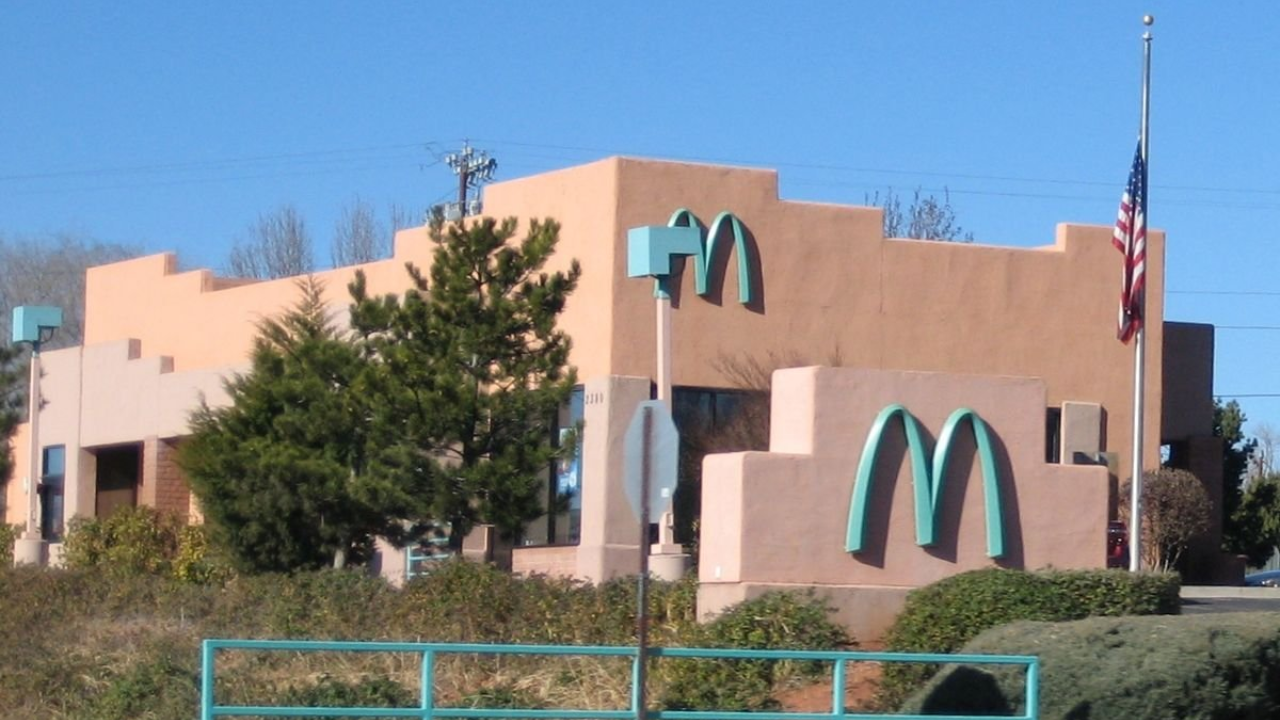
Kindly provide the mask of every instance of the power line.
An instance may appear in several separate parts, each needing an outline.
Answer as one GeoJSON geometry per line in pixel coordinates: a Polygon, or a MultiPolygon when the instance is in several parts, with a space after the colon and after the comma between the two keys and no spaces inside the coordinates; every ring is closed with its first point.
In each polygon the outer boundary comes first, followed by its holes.
{"type": "Polygon", "coordinates": [[[209,169],[238,165],[295,160],[345,154],[380,152],[413,148],[423,149],[435,142],[431,141],[408,144],[320,150],[292,153],[243,157],[204,161],[190,161],[130,166],[123,166],[60,171],[53,172],[0,175],[0,181],[10,181],[110,175],[133,174],[209,169]]]}
{"type": "MultiPolygon", "coordinates": [[[[826,163],[809,163],[763,159],[729,158],[691,155],[687,156],[675,156],[675,159],[698,162],[718,163],[861,173],[948,178],[958,179],[1116,188],[1123,184],[1118,181],[1081,180],[1038,177],[993,175],[967,173],[949,173],[925,170],[867,167],[826,163]]],[[[611,155],[626,155],[631,154],[612,148],[548,144],[491,139],[486,139],[489,144],[611,155]]],[[[1267,189],[1172,185],[1152,185],[1154,189],[1194,192],[1208,192],[1238,195],[1243,194],[1267,195],[1280,197],[1280,189],[1267,189]]],[[[577,159],[560,156],[551,159],[577,159]]],[[[1049,195],[1045,197],[1060,197],[1049,195]]]]}
{"type": "Polygon", "coordinates": [[[1280,296],[1280,291],[1260,291],[1238,290],[1166,290],[1166,294],[1207,295],[1234,296],[1280,296]]]}
{"type": "Polygon", "coordinates": [[[1280,326],[1274,325],[1214,325],[1215,329],[1226,330],[1257,331],[1280,331],[1280,326]]]}
{"type": "MultiPolygon", "coordinates": [[[[406,161],[370,163],[366,161],[362,165],[348,164],[331,167],[300,170],[272,172],[262,172],[244,175],[147,180],[121,184],[86,186],[75,188],[32,188],[10,191],[14,195],[41,195],[71,192],[90,192],[171,187],[187,185],[292,177],[320,176],[337,173],[375,170],[406,166],[406,161]]],[[[439,164],[438,160],[424,164],[416,163],[423,169],[439,164]]]]}

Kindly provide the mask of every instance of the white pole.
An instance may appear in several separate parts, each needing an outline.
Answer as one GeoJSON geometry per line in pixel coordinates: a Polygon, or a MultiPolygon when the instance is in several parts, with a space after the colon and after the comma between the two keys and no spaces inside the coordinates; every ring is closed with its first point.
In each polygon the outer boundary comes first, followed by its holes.
{"type": "Polygon", "coordinates": [[[1141,553],[1141,521],[1143,472],[1143,418],[1144,356],[1144,329],[1138,329],[1135,340],[1134,401],[1135,414],[1133,426],[1133,460],[1130,504],[1131,508],[1130,516],[1131,520],[1129,529],[1130,571],[1136,572],[1142,570],[1141,553]]]}
{"type": "Polygon", "coordinates": [[[30,540],[40,539],[39,533],[37,492],[40,479],[41,464],[38,425],[41,399],[39,391],[40,369],[39,342],[33,344],[30,362],[29,409],[28,429],[29,433],[27,500],[27,512],[23,538],[30,540]]]}
{"type": "MultiPolygon", "coordinates": [[[[1130,504],[1131,504],[1129,535],[1130,571],[1136,572],[1142,569],[1141,548],[1142,489],[1144,468],[1143,464],[1145,348],[1145,290],[1142,297],[1141,322],[1135,338],[1133,461],[1130,504]]],[[[1144,214],[1144,227],[1150,228],[1148,172],[1149,168],[1149,101],[1150,95],[1151,33],[1147,31],[1143,33],[1144,53],[1141,110],[1140,141],[1143,166],[1141,210],[1144,214]]],[[[1144,26],[1151,26],[1155,20],[1150,14],[1143,17],[1144,26]]]]}
{"type": "Polygon", "coordinates": [[[662,291],[657,299],[656,327],[657,331],[657,374],[656,378],[657,392],[657,399],[665,404],[669,410],[672,409],[672,349],[671,345],[672,329],[672,315],[670,294],[662,291]]]}

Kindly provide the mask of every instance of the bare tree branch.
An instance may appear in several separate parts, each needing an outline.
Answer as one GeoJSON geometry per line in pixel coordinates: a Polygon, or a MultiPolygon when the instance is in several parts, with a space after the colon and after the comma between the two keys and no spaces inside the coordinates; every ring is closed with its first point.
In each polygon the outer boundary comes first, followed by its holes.
{"type": "Polygon", "coordinates": [[[915,190],[911,204],[904,210],[900,196],[891,187],[886,190],[883,201],[878,190],[874,195],[864,196],[864,201],[869,205],[881,207],[884,213],[883,234],[885,238],[905,238],[972,243],[974,235],[957,224],[955,211],[950,201],[948,190],[944,188],[941,200],[935,195],[923,195],[921,187],[915,190]]]}
{"type": "Polygon", "coordinates": [[[63,325],[46,347],[50,349],[81,344],[84,334],[84,315],[85,273],[88,268],[139,256],[140,248],[100,242],[66,233],[50,236],[0,238],[0,338],[8,341],[13,308],[20,305],[47,305],[59,307],[63,312],[63,325]]]}
{"type": "Polygon", "coordinates": [[[303,219],[294,206],[285,204],[270,214],[260,214],[256,223],[249,228],[247,237],[236,241],[229,255],[227,270],[232,276],[259,279],[272,279],[302,275],[314,271],[315,265],[311,239],[303,219]]]}
{"type": "Polygon", "coordinates": [[[378,219],[372,205],[358,197],[342,209],[340,217],[335,224],[333,239],[331,245],[331,258],[334,267],[349,266],[389,257],[391,253],[391,234],[378,219]]]}

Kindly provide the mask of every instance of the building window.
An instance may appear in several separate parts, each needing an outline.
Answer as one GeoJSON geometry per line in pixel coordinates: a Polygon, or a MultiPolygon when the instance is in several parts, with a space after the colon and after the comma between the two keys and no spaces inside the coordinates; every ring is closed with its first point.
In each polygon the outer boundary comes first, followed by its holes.
{"type": "Polygon", "coordinates": [[[1062,409],[1058,407],[1049,407],[1046,411],[1045,442],[1045,462],[1056,464],[1062,462],[1061,441],[1062,409]]]}
{"type": "MultiPolygon", "coordinates": [[[[581,434],[578,435],[574,455],[554,463],[549,467],[542,503],[548,510],[544,515],[528,524],[518,541],[523,546],[559,545],[577,545],[580,539],[582,498],[581,491],[583,478],[581,434]]],[[[551,443],[558,448],[574,439],[574,432],[582,427],[585,397],[583,387],[577,385],[571,393],[569,400],[560,410],[552,426],[551,443]]]]}
{"type": "Polygon", "coordinates": [[[57,445],[45,447],[42,454],[42,471],[38,490],[41,504],[41,538],[52,543],[61,541],[64,530],[64,488],[65,466],[65,446],[57,445]]]}
{"type": "Polygon", "coordinates": [[[696,529],[701,513],[701,475],[703,458],[710,453],[768,449],[770,398],[767,391],[689,387],[673,387],[673,418],[680,435],[679,479],[673,502],[675,542],[691,547],[696,541],[696,529]]]}
{"type": "MultiPolygon", "coordinates": [[[[582,440],[580,433],[576,440],[573,454],[556,463],[551,490],[552,507],[563,508],[562,512],[549,515],[549,540],[551,544],[564,545],[577,545],[580,541],[582,502],[581,498],[582,480],[582,440]]],[[[556,442],[559,446],[569,442],[582,426],[584,415],[584,388],[578,385],[572,392],[567,407],[562,412],[558,422],[556,442]]]]}

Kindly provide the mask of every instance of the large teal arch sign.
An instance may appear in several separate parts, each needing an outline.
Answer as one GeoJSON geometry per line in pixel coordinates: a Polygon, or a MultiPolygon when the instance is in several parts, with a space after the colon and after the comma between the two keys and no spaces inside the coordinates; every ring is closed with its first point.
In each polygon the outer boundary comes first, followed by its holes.
{"type": "Polygon", "coordinates": [[[876,418],[868,435],[858,467],[849,513],[846,540],[846,551],[856,553],[864,550],[869,502],[878,454],[887,428],[896,419],[900,419],[904,430],[912,476],[917,544],[923,547],[933,546],[937,541],[938,510],[952,450],[959,428],[965,424],[972,430],[977,450],[977,459],[982,469],[988,556],[996,559],[1005,555],[1005,538],[1001,497],[990,431],[986,423],[972,409],[962,408],[952,413],[945,423],[933,452],[931,464],[926,462],[926,449],[919,421],[901,404],[893,404],[883,409],[876,418]]]}
{"type": "Polygon", "coordinates": [[[694,254],[695,286],[697,294],[705,296],[709,291],[710,265],[715,256],[717,245],[724,226],[728,225],[732,232],[734,240],[734,249],[737,260],[739,297],[740,304],[748,304],[754,299],[744,226],[735,215],[727,211],[720,212],[714,219],[709,228],[705,229],[699,218],[687,208],[680,208],[673,213],[668,222],[668,227],[687,227],[696,228],[700,231],[701,241],[700,252],[694,254]]]}

